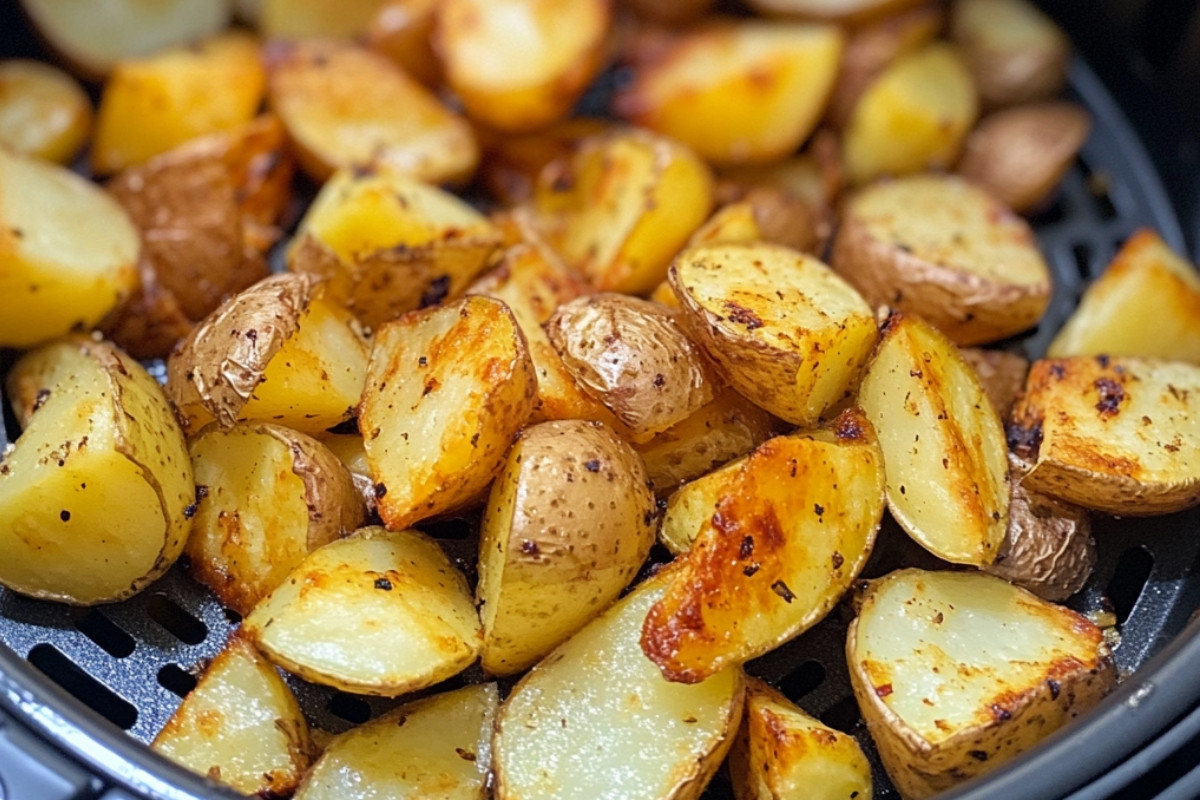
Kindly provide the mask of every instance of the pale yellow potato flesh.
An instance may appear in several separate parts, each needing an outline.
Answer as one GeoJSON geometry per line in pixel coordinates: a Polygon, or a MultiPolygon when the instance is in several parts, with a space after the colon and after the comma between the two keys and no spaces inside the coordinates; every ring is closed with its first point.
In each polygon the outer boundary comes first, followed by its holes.
{"type": "Polygon", "coordinates": [[[500,696],[495,683],[483,683],[435,695],[404,704],[335,738],[326,746],[295,795],[295,800],[388,800],[405,797],[435,797],[441,800],[485,800],[491,764],[491,734],[500,696]]]}
{"type": "Polygon", "coordinates": [[[892,782],[904,798],[924,798],[998,766],[1093,707],[1115,683],[1116,670],[1100,629],[1075,612],[1042,600],[998,578],[971,572],[928,572],[908,568],[871,582],[847,635],[847,658],[856,698],[892,782]]]}
{"type": "Polygon", "coordinates": [[[194,500],[193,474],[183,434],[161,389],[140,365],[109,344],[83,337],[72,337],[25,353],[8,374],[6,392],[24,429],[0,464],[0,583],[21,594],[79,605],[116,601],[135,594],[168,569],[182,551],[189,532],[188,508],[194,500]]]}
{"type": "Polygon", "coordinates": [[[492,745],[496,800],[536,797],[587,800],[623,800],[632,796],[652,800],[696,800],[727,752],[742,716],[745,677],[739,667],[727,667],[698,685],[667,682],[640,650],[637,637],[648,609],[662,594],[662,582],[653,579],[641,585],[544,659],[519,682],[499,711],[492,745]]]}
{"type": "Polygon", "coordinates": [[[990,564],[995,558],[1008,526],[1010,493],[1005,431],[997,412],[981,386],[974,369],[963,360],[955,346],[919,317],[897,314],[890,318],[859,389],[858,400],[877,431],[886,462],[888,508],[901,527],[920,545],[947,562],[980,566],[990,564]]]}
{"type": "Polygon", "coordinates": [[[370,526],[313,551],[243,622],[244,634],[275,663],[305,679],[351,692],[392,697],[431,686],[465,669],[477,658],[482,639],[478,618],[464,577],[451,563],[435,541],[414,530],[390,531],[370,526]]]}
{"type": "Polygon", "coordinates": [[[134,291],[138,284],[137,261],[140,246],[140,236],[125,211],[105,191],[62,167],[0,149],[0,346],[28,347],[75,330],[89,330],[134,291]]]}
{"type": "Polygon", "coordinates": [[[244,794],[267,793],[277,795],[291,793],[310,764],[312,750],[307,722],[293,693],[271,663],[242,638],[235,636],[204,670],[195,686],[150,744],[154,751],[197,773],[224,784],[244,794]]]}
{"type": "Polygon", "coordinates": [[[46,63],[23,59],[7,59],[0,62],[0,143],[14,152],[58,163],[68,163],[80,149],[90,132],[93,116],[91,102],[81,86],[63,71],[46,63]]]}
{"type": "Polygon", "coordinates": [[[686,553],[711,519],[723,497],[731,491],[746,459],[736,458],[728,463],[688,482],[673,492],[667,501],[659,531],[659,538],[663,545],[675,555],[686,553]]]}

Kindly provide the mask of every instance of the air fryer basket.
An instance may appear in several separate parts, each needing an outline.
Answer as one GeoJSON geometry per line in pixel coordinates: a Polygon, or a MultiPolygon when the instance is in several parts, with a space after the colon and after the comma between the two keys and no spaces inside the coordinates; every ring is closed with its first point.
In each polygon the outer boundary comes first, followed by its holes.
{"type": "MultiPolygon", "coordinates": [[[[193,685],[199,668],[219,651],[237,621],[178,565],[145,592],[123,603],[84,610],[31,600],[0,589],[0,800],[91,798],[230,798],[236,795],[155,756],[140,744],[151,739],[193,685]]],[[[1120,641],[1114,652],[1125,681],[1096,711],[994,774],[947,795],[958,800],[1133,797],[1185,798],[1200,795],[1200,646],[1200,621],[1188,623],[1200,604],[1200,514],[1200,510],[1149,520],[1096,519],[1099,563],[1086,588],[1069,603],[1083,613],[1107,610],[1116,614],[1120,641]]],[[[1011,346],[1037,356],[1076,304],[1083,287],[1104,267],[1122,241],[1140,226],[1154,226],[1175,248],[1200,256],[1200,172],[1196,167],[1196,143],[1126,61],[1115,58],[1114,41],[1149,48],[1158,55],[1193,48],[1200,66],[1200,10],[1192,9],[1190,34],[1186,18],[1170,19],[1170,31],[1146,25],[1146,19],[1162,19],[1168,3],[1063,3],[1050,9],[1071,29],[1100,75],[1079,57],[1071,66],[1071,92],[1095,117],[1094,131],[1052,205],[1032,220],[1057,280],[1056,295],[1040,328],[1011,346]],[[1103,26],[1119,26],[1117,38],[1103,26]]],[[[843,648],[848,612],[838,608],[823,624],[747,667],[833,726],[858,734],[874,764],[877,798],[894,797],[861,722],[846,676],[843,648]]],[[[389,701],[356,697],[289,678],[312,722],[327,730],[340,731],[381,711],[389,701]]],[[[880,575],[901,564],[938,565],[892,525],[886,525],[865,575],[880,575]]],[[[443,525],[433,531],[468,574],[473,570],[474,544],[464,525],[443,525]]],[[[1179,87],[1200,119],[1200,74],[1179,87]]],[[[0,36],[15,23],[12,12],[0,11],[0,36]]],[[[718,779],[707,797],[728,797],[730,789],[718,779]]],[[[28,46],[2,37],[0,54],[28,46]]],[[[482,678],[474,672],[452,682],[482,678]]]]}

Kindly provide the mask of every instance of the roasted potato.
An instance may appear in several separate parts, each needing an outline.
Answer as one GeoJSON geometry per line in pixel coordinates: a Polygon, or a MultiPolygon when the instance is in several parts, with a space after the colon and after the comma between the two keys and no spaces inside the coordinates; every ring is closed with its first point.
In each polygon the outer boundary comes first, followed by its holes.
{"type": "Polygon", "coordinates": [[[1075,309],[1048,347],[1047,355],[1054,357],[1098,355],[1150,357],[1200,364],[1200,278],[1194,266],[1170,248],[1154,230],[1143,229],[1131,236],[1102,274],[1088,286],[1075,309]]]}
{"type": "Polygon", "coordinates": [[[888,508],[901,527],[919,544],[938,557],[953,563],[983,566],[994,561],[1008,527],[1010,492],[1005,431],[999,416],[981,386],[974,370],[962,360],[957,348],[921,318],[896,313],[889,318],[858,392],[858,401],[877,432],[886,463],[888,508]]]}
{"type": "Polygon", "coordinates": [[[368,48],[385,56],[410,75],[428,87],[437,87],[442,81],[442,67],[440,58],[434,51],[432,36],[436,23],[439,0],[385,0],[377,4],[364,34],[364,41],[368,48]]]}
{"type": "Polygon", "coordinates": [[[1100,629],[1073,611],[1051,604],[997,578],[977,573],[929,572],[909,568],[872,582],[862,598],[858,615],[848,630],[846,647],[852,685],[862,713],[892,782],[906,800],[927,797],[975,776],[987,773],[1093,707],[1116,682],[1116,670],[1100,629]]]}
{"type": "Polygon", "coordinates": [[[742,726],[729,754],[729,764],[734,794],[736,800],[789,800],[794,797],[809,800],[872,800],[873,794],[870,765],[854,737],[833,729],[805,713],[767,683],[751,677],[747,682],[746,705],[742,726]]]}
{"type": "Polygon", "coordinates": [[[641,636],[642,650],[669,680],[693,683],[766,652],[806,630],[825,616],[858,574],[870,554],[884,508],[884,458],[869,421],[856,409],[844,412],[829,427],[768,440],[751,454],[732,478],[686,554],[673,561],[662,598],[647,613],[641,636]]]}
{"type": "Polygon", "coordinates": [[[457,94],[469,116],[495,130],[512,132],[535,130],[565,117],[607,60],[612,0],[578,0],[569,4],[553,0],[444,0],[437,10],[433,44],[441,59],[447,84],[457,94]]]}
{"type": "Polygon", "coordinates": [[[109,312],[134,292],[138,284],[137,262],[140,246],[139,233],[122,207],[98,187],[58,165],[14,154],[0,147],[0,347],[28,347],[77,330],[90,330],[109,312]]]}
{"type": "Polygon", "coordinates": [[[1051,98],[1061,92],[1066,83],[1070,52],[1070,43],[1055,23],[1028,0],[959,0],[954,4],[949,27],[949,37],[958,47],[971,73],[983,106],[991,108],[1051,98]]]}
{"type": "Polygon", "coordinates": [[[774,16],[810,18],[830,20],[854,24],[885,16],[921,2],[921,0],[749,0],[749,5],[755,10],[774,16]]]}
{"type": "Polygon", "coordinates": [[[1052,276],[1028,224],[985,191],[953,176],[918,175],[869,186],[850,198],[834,243],[831,263],[871,304],[920,314],[958,345],[982,344],[1020,333],[1038,323],[1052,296],[1052,276]]]}
{"type": "Polygon", "coordinates": [[[211,589],[225,605],[244,617],[258,601],[279,585],[310,551],[358,528],[364,522],[365,506],[346,467],[321,443],[292,429],[266,423],[242,423],[228,429],[210,425],[189,443],[197,492],[187,550],[192,576],[211,589]]]}
{"type": "Polygon", "coordinates": [[[362,498],[364,505],[369,515],[375,515],[375,485],[370,474],[370,469],[366,459],[365,442],[361,433],[333,433],[327,432],[317,437],[342,463],[349,472],[353,483],[362,498]]]}
{"type": "Polygon", "coordinates": [[[287,254],[289,269],[326,278],[329,296],[349,308],[364,325],[377,326],[408,311],[462,296],[468,284],[484,269],[502,241],[499,231],[482,215],[454,195],[390,168],[339,170],[324,185],[301,222],[287,254]]]}
{"type": "Polygon", "coordinates": [[[350,418],[361,396],[368,358],[367,345],[347,311],[323,298],[314,279],[304,274],[277,274],[268,277],[226,301],[183,340],[169,358],[166,390],[190,435],[212,420],[227,428],[240,421],[255,420],[277,422],[313,435],[350,418]]]}
{"type": "Polygon", "coordinates": [[[93,116],[91,102],[84,90],[66,73],[46,63],[23,59],[0,60],[0,144],[15,153],[64,164],[69,163],[82,146],[90,133],[93,116]]]}
{"type": "Polygon", "coordinates": [[[689,249],[680,255],[670,269],[669,281],[681,305],[681,324],[719,366],[733,388],[760,407],[793,424],[810,425],[849,394],[876,338],[876,324],[870,307],[852,287],[817,259],[783,247],[759,243],[750,245],[712,245],[689,249]]]}
{"type": "Polygon", "coordinates": [[[829,25],[746,20],[718,22],[690,29],[666,47],[648,48],[650,56],[640,59],[635,48],[632,81],[614,100],[616,112],[634,123],[682,142],[711,163],[765,163],[793,153],[812,132],[824,111],[836,76],[844,40],[840,27],[829,25]]]}
{"type": "Polygon", "coordinates": [[[275,663],[310,681],[361,694],[395,696],[431,686],[465,669],[477,658],[482,639],[478,618],[465,579],[433,540],[414,530],[390,531],[370,526],[313,551],[291,573],[288,579],[257,605],[244,621],[242,631],[275,663]]]}
{"type": "Polygon", "coordinates": [[[1030,471],[1022,480],[1029,488],[1092,509],[1124,516],[1166,514],[1200,504],[1200,454],[1194,444],[1200,440],[1200,367],[1178,362],[1100,356],[1039,360],[1032,365],[1023,395],[1013,410],[1008,437],[1016,455],[1029,465],[1030,471]]]}
{"type": "Polygon", "coordinates": [[[478,499],[501,468],[510,444],[533,413],[537,380],[523,335],[508,307],[493,298],[471,295],[449,305],[409,313],[383,326],[376,334],[359,412],[359,426],[365,438],[366,455],[376,487],[377,511],[388,528],[399,529],[478,499]]]}
{"type": "Polygon", "coordinates": [[[293,790],[310,763],[312,750],[308,726],[296,698],[273,666],[245,640],[235,635],[203,672],[195,686],[150,744],[153,750],[191,770],[245,794],[284,796],[293,790]]]}
{"type": "Polygon", "coordinates": [[[383,56],[349,42],[327,39],[307,39],[299,41],[274,43],[268,50],[268,96],[270,107],[280,116],[291,138],[301,168],[319,182],[341,167],[388,166],[430,183],[464,179],[472,173],[479,159],[478,146],[467,122],[448,109],[421,84],[383,56]]]}
{"type": "Polygon", "coordinates": [[[499,697],[495,683],[483,683],[427,697],[403,705],[335,738],[324,750],[295,795],[295,800],[374,800],[389,797],[436,797],[442,800],[484,800],[491,767],[491,734],[499,697]]]}
{"type": "Polygon", "coordinates": [[[479,176],[489,193],[502,203],[520,210],[520,204],[528,204],[532,197],[542,169],[557,159],[569,157],[583,140],[591,136],[613,129],[616,124],[613,120],[590,117],[571,117],[540,130],[523,134],[503,134],[477,127],[477,133],[483,153],[479,176]]]}
{"type": "Polygon", "coordinates": [[[652,580],[642,584],[535,666],[515,687],[498,714],[493,742],[495,800],[512,800],[534,796],[567,798],[636,797],[648,800],[694,800],[700,796],[730,746],[742,716],[745,681],[740,667],[729,666],[699,684],[667,682],[638,647],[638,633],[649,608],[662,594],[662,581],[652,580]]]}
{"type": "Polygon", "coordinates": [[[49,343],[20,357],[7,376],[6,392],[23,431],[0,461],[0,584],[24,595],[81,605],[116,601],[135,594],[166,571],[181,553],[189,532],[189,507],[194,501],[193,474],[183,435],[159,386],[140,365],[108,343],[80,336],[49,343]]]}
{"type": "Polygon", "coordinates": [[[659,540],[674,556],[689,552],[695,540],[709,523],[720,502],[731,490],[745,463],[745,457],[739,457],[688,482],[673,492],[667,501],[659,531],[659,540]]]}
{"type": "Polygon", "coordinates": [[[383,0],[305,0],[299,4],[291,0],[260,0],[261,6],[257,15],[257,27],[262,36],[269,39],[294,39],[306,37],[334,37],[349,39],[360,37],[365,33],[371,20],[383,4],[383,0]]]}
{"type": "Polygon", "coordinates": [[[636,575],[656,537],[655,501],[647,486],[646,472],[638,455],[609,429],[598,423],[577,420],[549,421],[526,428],[508,453],[504,467],[492,487],[482,522],[477,595],[484,631],[482,666],[489,674],[508,675],[528,668],[611,604],[636,575]]]}

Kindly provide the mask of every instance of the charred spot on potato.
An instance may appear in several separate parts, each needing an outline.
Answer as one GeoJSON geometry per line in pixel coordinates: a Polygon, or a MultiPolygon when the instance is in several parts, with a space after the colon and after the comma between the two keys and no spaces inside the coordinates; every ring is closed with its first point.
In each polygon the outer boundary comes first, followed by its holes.
{"type": "Polygon", "coordinates": [[[376,483],[374,486],[373,492],[376,499],[383,498],[387,493],[387,486],[383,483],[376,483]]]}
{"type": "Polygon", "coordinates": [[[1043,430],[1040,422],[1030,427],[1025,427],[1015,423],[1008,426],[1007,431],[1007,443],[1012,452],[1022,458],[1032,459],[1036,458],[1041,447],[1043,436],[1043,430]]]}
{"type": "Polygon", "coordinates": [[[1095,406],[1102,416],[1112,416],[1118,414],[1120,403],[1126,398],[1123,388],[1119,383],[1108,378],[1099,378],[1093,383],[1099,394],[1099,399],[1095,406]]]}
{"type": "Polygon", "coordinates": [[[601,465],[599,459],[590,459],[584,463],[584,467],[590,472],[595,473],[599,473],[601,465]]]}
{"type": "Polygon", "coordinates": [[[42,408],[45,403],[50,397],[51,393],[48,388],[41,388],[37,393],[32,409],[33,413],[42,408]]]}
{"type": "Polygon", "coordinates": [[[430,282],[422,294],[419,303],[419,308],[424,308],[438,305],[448,296],[450,289],[450,275],[442,275],[430,282]]]}
{"type": "Polygon", "coordinates": [[[795,599],[795,596],[787,585],[783,580],[777,580],[771,584],[772,591],[789,604],[795,599]]]}
{"type": "Polygon", "coordinates": [[[381,577],[374,580],[374,588],[383,591],[391,591],[393,587],[391,581],[386,578],[381,577]]]}
{"type": "Polygon", "coordinates": [[[743,560],[749,558],[754,553],[754,540],[752,536],[747,535],[742,540],[739,547],[739,559],[743,560]]]}

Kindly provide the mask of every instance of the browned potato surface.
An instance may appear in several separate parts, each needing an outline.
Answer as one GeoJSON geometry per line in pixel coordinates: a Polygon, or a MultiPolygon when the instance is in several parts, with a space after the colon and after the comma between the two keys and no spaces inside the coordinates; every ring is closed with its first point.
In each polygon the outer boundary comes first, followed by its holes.
{"type": "Polygon", "coordinates": [[[304,0],[298,3],[293,0],[260,0],[261,5],[257,17],[257,27],[265,39],[294,39],[304,37],[335,37],[347,39],[359,37],[366,31],[369,23],[383,4],[383,0],[304,0]]]}
{"type": "Polygon", "coordinates": [[[659,530],[659,538],[663,545],[675,555],[686,553],[709,522],[720,501],[730,492],[745,462],[745,458],[737,458],[688,482],[672,493],[666,504],[659,530]]]}
{"type": "Polygon", "coordinates": [[[857,23],[888,15],[918,3],[922,0],[749,0],[749,5],[756,10],[774,16],[810,18],[833,20],[850,23],[857,23]]]}
{"type": "Polygon", "coordinates": [[[17,153],[60,163],[69,163],[82,146],[90,132],[93,114],[90,100],[84,91],[69,75],[46,63],[23,59],[0,60],[0,144],[17,153]]]}
{"type": "Polygon", "coordinates": [[[1059,93],[1066,84],[1070,45],[1066,37],[1053,21],[1028,0],[959,0],[954,4],[949,29],[949,36],[959,47],[970,70],[984,107],[991,108],[1050,98],[1059,93]]]}
{"type": "Polygon", "coordinates": [[[377,4],[364,35],[365,44],[371,49],[387,57],[423,84],[433,87],[440,83],[442,72],[441,62],[433,47],[432,36],[436,22],[439,0],[387,0],[377,4]]]}

